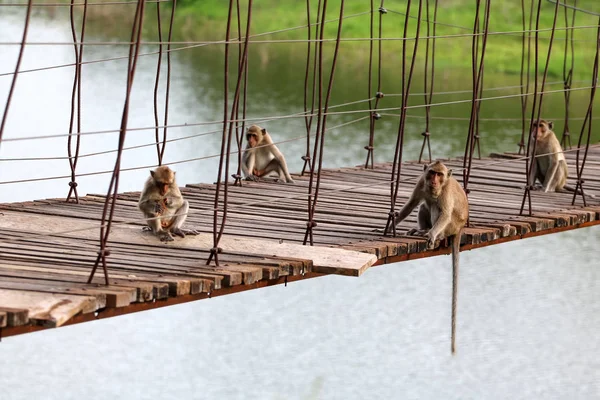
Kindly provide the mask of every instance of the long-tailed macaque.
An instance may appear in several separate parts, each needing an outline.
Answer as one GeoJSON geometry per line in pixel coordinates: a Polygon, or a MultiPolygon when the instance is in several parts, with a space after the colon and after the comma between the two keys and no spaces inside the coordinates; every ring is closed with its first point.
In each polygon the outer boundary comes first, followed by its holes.
{"type": "MultiPolygon", "coordinates": [[[[565,188],[568,175],[568,170],[565,157],[559,141],[553,131],[553,123],[542,119],[533,123],[532,138],[536,139],[535,160],[532,164],[529,177],[531,183],[534,184],[536,179],[540,181],[544,192],[549,192],[560,191],[565,188]]],[[[568,187],[566,189],[574,190],[568,187]]]]}
{"type": "Polygon", "coordinates": [[[194,230],[183,230],[182,226],[186,219],[189,208],[189,203],[183,197],[176,183],[175,174],[168,166],[161,166],[150,172],[150,176],[146,182],[138,203],[138,207],[143,213],[145,218],[148,218],[147,223],[150,230],[163,241],[174,241],[173,234],[184,238],[186,234],[199,234],[194,230]]]}
{"type": "Polygon", "coordinates": [[[286,161],[284,157],[272,140],[267,130],[256,125],[253,125],[248,128],[246,133],[247,145],[243,157],[242,170],[247,180],[256,180],[273,172],[277,173],[280,180],[290,183],[294,182],[288,171],[286,161]]]}
{"type": "Polygon", "coordinates": [[[456,306],[461,232],[468,219],[469,211],[467,197],[459,183],[451,176],[452,172],[440,160],[424,167],[424,172],[417,183],[409,200],[398,213],[397,224],[404,220],[416,206],[420,204],[418,215],[418,230],[412,230],[413,234],[425,235],[428,240],[428,248],[433,250],[440,239],[449,238],[452,243],[453,283],[451,341],[451,352],[455,353],[456,306]]]}

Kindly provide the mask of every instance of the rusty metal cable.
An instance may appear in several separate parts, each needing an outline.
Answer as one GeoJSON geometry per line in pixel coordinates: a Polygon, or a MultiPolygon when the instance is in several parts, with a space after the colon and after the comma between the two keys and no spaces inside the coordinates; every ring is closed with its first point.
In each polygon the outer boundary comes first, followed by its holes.
{"type": "Polygon", "coordinates": [[[102,213],[100,233],[100,249],[93,268],[88,279],[88,283],[92,282],[95,273],[100,263],[103,269],[106,285],[109,284],[106,258],[110,255],[107,245],[114,213],[118,190],[121,165],[121,157],[126,135],[131,93],[137,64],[140,45],[145,5],[145,0],[138,0],[138,5],[135,13],[131,36],[131,41],[136,44],[130,46],[129,51],[129,57],[127,71],[127,80],[126,93],[121,122],[121,130],[118,143],[118,151],[113,172],[102,213]]]}
{"type": "MultiPolygon", "coordinates": [[[[246,29],[246,39],[243,53],[242,62],[238,68],[237,79],[233,102],[231,111],[231,115],[228,120],[228,113],[229,109],[227,92],[229,84],[228,74],[229,64],[229,46],[226,44],[224,69],[225,67],[225,74],[224,81],[225,89],[223,130],[216,191],[214,205],[215,209],[213,217],[213,247],[207,260],[206,264],[209,265],[214,258],[215,265],[219,265],[218,254],[223,251],[217,246],[223,234],[227,218],[228,204],[228,187],[227,182],[229,174],[229,163],[231,151],[231,145],[234,122],[234,118],[239,102],[244,66],[247,60],[252,13],[252,6],[253,0],[248,0],[248,7],[246,29]],[[223,201],[223,206],[220,225],[218,225],[218,208],[220,196],[220,189],[223,170],[223,164],[225,164],[224,171],[225,176],[224,180],[223,201]]],[[[232,16],[233,0],[230,0],[226,37],[229,39],[231,28],[231,20],[232,16]]]]}
{"type": "Polygon", "coordinates": [[[20,49],[19,52],[11,83],[4,110],[2,120],[0,124],[0,144],[2,143],[2,139],[7,118],[18,75],[19,74],[19,70],[23,55],[29,26],[32,6],[32,0],[28,0],[24,26],[20,49]]]}
{"type": "MultiPolygon", "coordinates": [[[[368,75],[368,93],[369,115],[369,140],[368,145],[364,147],[367,152],[364,168],[370,167],[372,170],[374,166],[374,138],[376,121],[381,118],[381,114],[377,112],[380,100],[384,95],[381,89],[382,50],[382,31],[383,15],[388,13],[384,6],[384,0],[381,0],[380,6],[378,10],[379,14],[378,33],[378,57],[377,80],[377,91],[373,98],[372,89],[372,75],[373,53],[373,41],[370,41],[368,75]],[[375,97],[375,101],[374,108],[372,101],[375,97]]],[[[371,0],[370,36],[373,40],[374,14],[374,2],[371,0]]]]}
{"type": "MultiPolygon", "coordinates": [[[[571,142],[569,125],[570,109],[570,98],[571,92],[567,89],[570,89],[573,81],[574,57],[574,31],[567,29],[565,32],[566,36],[563,59],[563,76],[564,88],[565,112],[563,133],[560,141],[563,148],[572,148],[571,142]],[[567,60],[570,52],[570,65],[567,72],[567,60]]],[[[569,28],[568,8],[563,6],[565,26],[569,28]]],[[[576,15],[576,9],[575,7],[572,12],[572,17],[571,26],[574,26],[576,15]]],[[[576,8],[577,2],[577,0],[573,0],[576,8]]]]}
{"type": "Polygon", "coordinates": [[[530,0],[529,20],[528,31],[526,32],[525,0],[521,0],[522,24],[523,29],[522,38],[522,50],[521,55],[520,78],[521,108],[521,127],[522,129],[520,142],[518,144],[519,148],[517,153],[521,155],[525,148],[525,137],[527,129],[526,117],[528,102],[529,98],[527,94],[529,91],[531,70],[530,70],[532,29],[534,0],[530,0]],[[527,33],[527,53],[525,51],[526,35],[527,33]],[[526,69],[526,73],[525,70],[525,53],[527,58],[526,69]],[[524,78],[525,72],[526,74],[526,78],[524,78]]]}
{"type": "MultiPolygon", "coordinates": [[[[304,86],[304,114],[306,133],[306,148],[305,153],[301,158],[304,162],[301,172],[302,177],[308,168],[309,172],[313,170],[313,165],[310,152],[310,139],[314,114],[315,103],[315,99],[317,91],[316,88],[318,53],[318,46],[315,45],[312,69],[312,82],[310,114],[308,111],[308,86],[310,73],[311,53],[311,28],[310,5],[310,0],[307,0],[306,6],[307,8],[307,51],[304,86]]],[[[321,27],[320,21],[321,15],[322,1],[318,0],[317,7],[315,29],[315,42],[319,36],[321,27]]]]}
{"type": "MultiPolygon", "coordinates": [[[[162,165],[162,159],[161,142],[159,134],[158,95],[160,77],[162,58],[163,53],[162,32],[160,9],[160,4],[156,4],[156,8],[157,24],[159,47],[157,61],[157,66],[155,82],[154,89],[153,104],[154,108],[155,132],[155,138],[157,154],[158,164],[159,166],[162,165]]],[[[162,146],[164,150],[164,143],[162,146]]]]}
{"type": "Polygon", "coordinates": [[[573,206],[575,203],[577,194],[579,190],[585,207],[587,204],[585,194],[583,187],[584,181],[582,177],[590,145],[591,132],[592,128],[592,115],[595,95],[598,82],[598,78],[600,57],[600,16],[599,19],[597,37],[596,53],[595,58],[592,76],[592,87],[590,93],[590,100],[589,104],[578,141],[576,157],[577,182],[573,197],[572,204],[573,206]],[[582,160],[580,166],[580,153],[581,145],[586,125],[587,122],[587,133],[586,144],[582,160]]]}
{"type": "MultiPolygon", "coordinates": [[[[401,79],[402,83],[402,103],[400,117],[391,176],[390,179],[390,210],[388,214],[388,218],[384,232],[384,237],[391,228],[394,237],[396,234],[396,216],[395,205],[397,198],[401,173],[404,138],[404,131],[407,106],[413,72],[415,64],[420,35],[422,10],[423,0],[419,0],[417,24],[415,32],[414,45],[408,77],[406,73],[406,46],[407,40],[402,41],[401,79]]],[[[406,39],[408,34],[409,19],[412,0],[407,2],[403,33],[403,37],[406,39]]]]}
{"type": "MultiPolygon", "coordinates": [[[[532,132],[534,124],[539,124],[541,113],[544,94],[544,89],[547,76],[557,20],[559,4],[558,1],[555,5],[551,35],[549,43],[545,66],[539,95],[538,97],[538,77],[539,39],[539,23],[541,11],[541,6],[542,0],[538,0],[538,5],[536,19],[535,50],[535,65],[534,69],[535,73],[535,93],[533,98],[532,111],[529,128],[528,132],[532,132]],[[539,96],[539,104],[537,102],[539,96]]],[[[526,185],[524,191],[522,203],[520,210],[522,216],[526,200],[528,201],[528,215],[531,216],[532,212],[532,203],[530,191],[533,189],[534,182],[530,182],[529,172],[533,166],[533,162],[537,162],[534,157],[531,157],[530,162],[526,163],[526,185]]],[[[537,141],[535,136],[533,140],[533,146],[531,146],[532,137],[531,133],[528,137],[526,154],[535,154],[537,141]],[[531,153],[529,152],[531,148],[531,153]]]]}
{"type": "Polygon", "coordinates": [[[236,110],[236,140],[238,151],[238,161],[236,173],[231,175],[234,179],[234,185],[242,186],[242,173],[241,168],[242,164],[243,142],[244,141],[247,105],[248,72],[248,64],[247,60],[243,65],[242,63],[243,55],[242,36],[241,14],[240,7],[240,0],[236,0],[238,35],[238,39],[240,40],[240,44],[238,47],[238,68],[243,69],[243,92],[242,97],[243,101],[242,108],[242,119],[239,118],[239,104],[235,104],[236,110]]]}
{"type": "Polygon", "coordinates": [[[473,87],[469,128],[465,148],[463,160],[463,187],[468,197],[469,191],[468,186],[470,175],[470,170],[472,163],[472,159],[476,142],[475,133],[476,122],[478,117],[480,97],[480,87],[483,83],[483,74],[486,48],[488,35],[489,23],[491,0],[486,0],[484,14],[483,38],[481,44],[481,54],[479,54],[479,35],[475,35],[480,29],[480,17],[481,0],[477,0],[476,13],[474,24],[474,34],[472,42],[472,71],[473,87]]]}
{"type": "Polygon", "coordinates": [[[421,163],[425,147],[427,144],[429,162],[432,162],[432,157],[430,141],[430,131],[431,109],[430,105],[432,100],[433,94],[435,71],[435,41],[437,22],[438,0],[434,0],[433,31],[433,38],[430,38],[429,5],[429,0],[426,0],[426,10],[427,32],[424,71],[424,103],[426,104],[425,111],[425,130],[421,134],[423,137],[423,141],[419,156],[418,162],[421,163]],[[431,74],[429,84],[428,81],[428,75],[429,71],[428,64],[430,57],[429,58],[430,41],[432,41],[431,46],[431,74]]]}
{"type": "Polygon", "coordinates": [[[69,128],[69,133],[67,143],[68,160],[71,172],[71,179],[69,183],[69,190],[65,201],[68,202],[74,196],[75,203],[79,203],[79,199],[77,190],[76,173],[76,169],[79,157],[81,136],[81,64],[83,57],[83,45],[85,38],[85,29],[87,17],[87,0],[85,2],[82,19],[80,45],[77,45],[77,35],[75,27],[74,14],[74,0],[71,0],[70,13],[70,21],[71,29],[74,45],[74,51],[76,63],[72,90],[71,105],[69,128]],[[76,106],[77,130],[75,148],[75,154],[73,157],[72,142],[75,114],[75,108],[76,106]]]}
{"type": "MultiPolygon", "coordinates": [[[[338,22],[338,26],[334,51],[325,99],[323,104],[322,86],[323,76],[323,41],[319,41],[318,91],[319,89],[319,110],[316,135],[313,153],[313,160],[308,190],[308,218],[306,231],[304,237],[303,244],[306,245],[308,241],[312,247],[314,243],[313,238],[313,230],[317,225],[314,218],[319,191],[323,158],[324,141],[326,131],[327,113],[334,80],[339,51],[340,42],[343,23],[345,0],[341,0],[338,22]],[[318,159],[318,166],[316,180],[313,194],[313,183],[315,175],[315,164],[318,159]]],[[[322,19],[324,22],[327,8],[327,0],[323,0],[322,19]]],[[[324,31],[321,27],[319,35],[322,40],[324,31]]]]}

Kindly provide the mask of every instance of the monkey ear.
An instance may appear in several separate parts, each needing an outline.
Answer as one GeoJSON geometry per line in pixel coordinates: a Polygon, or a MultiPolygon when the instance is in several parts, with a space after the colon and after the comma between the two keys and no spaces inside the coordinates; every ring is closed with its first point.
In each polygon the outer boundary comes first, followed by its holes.
{"type": "Polygon", "coordinates": [[[428,167],[427,163],[426,165],[425,163],[423,166],[423,171],[426,171],[428,167]]]}
{"type": "Polygon", "coordinates": [[[266,129],[264,128],[262,128],[261,131],[264,135],[266,133],[266,129]]]}
{"type": "Polygon", "coordinates": [[[155,176],[155,172],[152,170],[150,170],[150,173],[153,178],[155,176]]]}
{"type": "Polygon", "coordinates": [[[450,177],[452,176],[452,169],[448,169],[448,171],[447,176],[450,177]]]}
{"type": "Polygon", "coordinates": [[[548,124],[549,129],[552,130],[554,129],[554,126],[552,121],[549,121],[548,124]]]}

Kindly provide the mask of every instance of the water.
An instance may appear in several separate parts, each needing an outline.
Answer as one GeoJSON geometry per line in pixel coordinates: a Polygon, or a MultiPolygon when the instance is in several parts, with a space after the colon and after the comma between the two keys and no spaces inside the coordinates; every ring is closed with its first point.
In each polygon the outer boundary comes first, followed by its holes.
{"type": "MultiPolygon", "coordinates": [[[[325,277],[131,315],[5,339],[0,344],[0,386],[4,388],[2,399],[103,399],[112,398],[327,399],[401,398],[412,399],[560,399],[564,398],[591,399],[600,397],[600,344],[596,336],[600,328],[599,273],[594,263],[600,228],[587,228],[463,253],[459,297],[457,355],[451,356],[449,346],[451,281],[449,256],[373,268],[360,278],[325,277]]],[[[72,72],[69,68],[20,75],[4,138],[67,133],[72,72]]],[[[170,124],[190,124],[220,119],[220,61],[207,62],[217,51],[203,48],[174,56],[170,124]]],[[[83,132],[119,127],[124,92],[125,62],[98,63],[84,67],[83,132]]],[[[249,116],[289,115],[301,110],[303,71],[270,54],[270,62],[253,68],[254,89],[249,116]]],[[[353,165],[364,161],[368,125],[365,121],[329,133],[326,151],[327,166],[353,165]]],[[[151,98],[156,58],[147,56],[140,61],[134,88],[130,127],[150,126],[154,124],[151,98]]],[[[68,175],[67,160],[0,163],[0,181],[68,175]]],[[[7,142],[0,147],[0,158],[66,156],[66,138],[7,142]]],[[[0,202],[66,196],[67,179],[24,184],[4,184],[0,202]]],[[[462,154],[466,121],[434,121],[434,157],[462,154]]],[[[484,122],[482,136],[484,152],[514,150],[520,135],[520,122],[484,122]]],[[[218,154],[219,138],[216,134],[167,144],[167,162],[218,154]]],[[[68,46],[28,46],[23,69],[73,62],[72,48],[68,46]]],[[[52,18],[36,15],[30,33],[31,41],[70,41],[67,21],[59,14],[52,18]]],[[[365,98],[366,89],[356,82],[355,67],[343,62],[339,67],[332,105],[365,98]]],[[[213,181],[216,175],[216,159],[175,164],[180,184],[213,181]]],[[[397,118],[383,118],[378,126],[376,161],[390,160],[397,127],[397,118]]],[[[278,141],[303,135],[303,120],[283,120],[265,124],[278,141]]],[[[153,166],[156,162],[156,150],[151,146],[125,152],[123,167],[153,166]]],[[[21,14],[0,14],[0,36],[6,41],[20,41],[21,14]]],[[[482,108],[486,118],[518,118],[519,103],[514,99],[482,108]]],[[[83,137],[82,154],[116,148],[116,134],[83,137]]],[[[422,119],[408,120],[406,158],[414,158],[421,144],[422,119]]],[[[114,154],[80,159],[80,173],[113,169],[114,154]]],[[[109,175],[78,178],[80,193],[105,193],[109,175]]],[[[292,171],[300,170],[303,140],[281,145],[292,171]]],[[[149,168],[124,173],[119,190],[139,190],[149,168]]],[[[0,73],[13,70],[17,47],[0,45],[0,73]]],[[[126,53],[126,47],[86,47],[87,60],[126,53]]],[[[169,129],[171,139],[218,129],[219,125],[169,129]]],[[[438,81],[439,90],[467,89],[451,71],[438,81]]],[[[130,132],[126,146],[152,143],[154,131],[130,132]]],[[[434,116],[469,116],[468,105],[437,108],[434,116]]],[[[559,117],[562,112],[560,94],[547,98],[548,112],[559,117]]],[[[506,86],[516,83],[517,77],[491,78],[490,86],[506,86]]],[[[0,99],[5,97],[11,79],[0,76],[0,99]]],[[[330,118],[329,126],[353,120],[356,116],[330,118]]],[[[386,81],[392,81],[394,71],[386,71],[386,81]]],[[[585,94],[573,95],[584,104],[585,94]]],[[[574,107],[579,117],[583,107],[574,107]]]]}

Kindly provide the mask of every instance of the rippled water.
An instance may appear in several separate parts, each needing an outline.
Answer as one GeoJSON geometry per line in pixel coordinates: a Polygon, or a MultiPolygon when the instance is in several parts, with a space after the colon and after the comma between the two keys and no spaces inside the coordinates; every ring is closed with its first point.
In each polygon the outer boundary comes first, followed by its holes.
{"type": "MultiPolygon", "coordinates": [[[[457,354],[451,357],[449,348],[451,279],[448,256],[372,268],[360,278],[325,277],[126,316],[5,339],[0,343],[0,385],[3,399],[211,398],[222,399],[565,399],[600,399],[600,294],[600,278],[596,262],[600,228],[587,228],[463,253],[459,297],[457,354]]],[[[5,138],[67,133],[72,69],[60,69],[20,75],[5,138]]],[[[178,124],[218,120],[221,114],[216,66],[207,66],[200,52],[175,56],[170,122],[178,124]]],[[[92,64],[84,67],[83,131],[118,128],[122,106],[125,62],[92,64]]],[[[293,79],[273,80],[268,69],[258,69],[254,76],[263,81],[269,94],[264,102],[250,106],[255,116],[291,114],[302,109],[301,96],[292,95],[301,85],[293,79]]],[[[368,127],[365,121],[330,134],[326,154],[330,166],[362,163],[368,127]]],[[[130,127],[153,126],[151,99],[156,59],[143,58],[135,82],[130,127]]],[[[68,175],[67,160],[0,164],[0,181],[68,175]]],[[[2,143],[0,158],[66,156],[66,138],[40,140],[2,143]]],[[[27,184],[3,184],[0,202],[66,195],[67,179],[27,184]]],[[[217,154],[219,139],[210,136],[167,144],[168,162],[217,154]]],[[[521,123],[486,123],[483,138],[484,151],[514,150],[521,123]]],[[[436,122],[435,155],[461,154],[466,122],[436,122]]],[[[72,62],[71,46],[28,46],[23,69],[72,62]]],[[[70,41],[70,34],[63,18],[35,17],[29,39],[40,41],[70,41]]],[[[216,178],[215,159],[176,164],[180,183],[209,182],[216,178]]],[[[389,160],[398,122],[391,117],[379,124],[377,161],[389,160]]],[[[152,166],[157,160],[154,147],[126,151],[124,167],[152,166]]],[[[82,154],[115,148],[116,134],[83,137],[82,154]]],[[[19,41],[21,17],[17,14],[0,15],[0,38],[19,41]]],[[[269,122],[269,129],[283,139],[302,135],[303,120],[269,122]]],[[[114,154],[82,159],[77,170],[82,173],[112,168],[114,154]]],[[[408,124],[407,158],[414,157],[420,147],[422,120],[412,119],[408,124]]],[[[482,108],[487,117],[518,118],[518,103],[508,103],[482,108]]],[[[107,175],[78,178],[81,192],[106,192],[107,175]]],[[[303,141],[281,145],[293,172],[300,169],[303,141]]],[[[147,168],[124,173],[120,190],[139,190],[147,172],[147,168]]],[[[0,74],[13,70],[16,47],[0,46],[0,74]]],[[[91,59],[126,53],[126,48],[87,47],[85,55],[91,59]]],[[[127,146],[151,143],[154,131],[130,132],[127,146]]],[[[365,98],[346,84],[335,97],[336,104],[365,98]]],[[[169,130],[173,138],[220,128],[216,125],[169,130]]],[[[441,108],[436,115],[468,116],[466,107],[441,108]]],[[[560,116],[560,97],[549,97],[550,111],[560,116]]],[[[11,80],[0,76],[0,99],[4,98],[11,80]]],[[[440,82],[440,90],[457,85],[451,74],[440,82]]],[[[341,64],[339,72],[342,80],[355,72],[341,64]]],[[[355,118],[332,118],[331,125],[355,118]]],[[[503,85],[514,84],[515,77],[507,77],[503,85]]]]}

